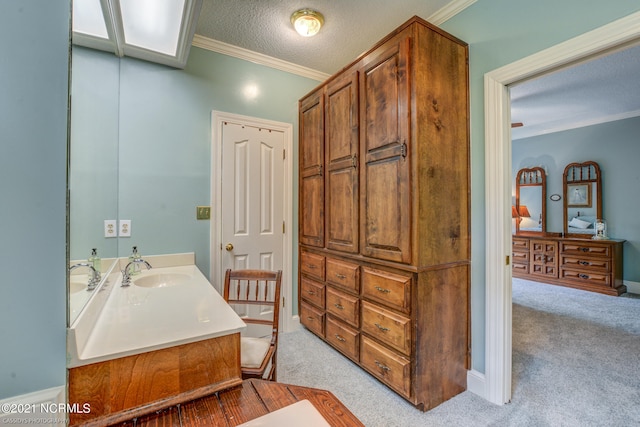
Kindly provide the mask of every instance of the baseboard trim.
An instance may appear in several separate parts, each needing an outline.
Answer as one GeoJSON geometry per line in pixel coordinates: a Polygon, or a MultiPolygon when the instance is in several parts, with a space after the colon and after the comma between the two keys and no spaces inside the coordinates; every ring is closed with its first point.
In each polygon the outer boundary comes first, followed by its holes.
{"type": "Polygon", "coordinates": [[[0,406],[4,407],[0,415],[0,424],[10,424],[33,425],[52,427],[58,427],[66,424],[67,415],[64,409],[60,411],[60,404],[64,405],[66,401],[66,390],[65,385],[48,389],[41,390],[0,400],[0,406]],[[16,410],[13,412],[5,412],[4,408],[13,408],[16,410]]]}
{"type": "Polygon", "coordinates": [[[470,370],[467,374],[467,390],[481,397],[486,399],[485,378],[484,374],[474,370],[470,370]]]}
{"type": "Polygon", "coordinates": [[[628,294],[629,293],[638,294],[640,294],[640,282],[637,282],[624,280],[623,282],[625,286],[626,285],[628,294]]]}

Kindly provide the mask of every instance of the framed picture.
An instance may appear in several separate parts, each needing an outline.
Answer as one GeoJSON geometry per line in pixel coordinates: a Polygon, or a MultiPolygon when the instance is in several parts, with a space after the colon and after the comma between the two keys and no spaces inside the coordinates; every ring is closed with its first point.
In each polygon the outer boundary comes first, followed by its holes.
{"type": "Polygon", "coordinates": [[[591,207],[591,184],[567,184],[567,203],[568,207],[591,207]]]}

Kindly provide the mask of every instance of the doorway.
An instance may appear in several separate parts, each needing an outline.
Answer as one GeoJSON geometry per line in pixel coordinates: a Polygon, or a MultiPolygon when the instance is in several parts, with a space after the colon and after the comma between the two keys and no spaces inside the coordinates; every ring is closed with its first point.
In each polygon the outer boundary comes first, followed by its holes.
{"type": "Polygon", "coordinates": [[[511,277],[511,265],[504,262],[511,253],[511,150],[509,85],[522,81],[534,76],[633,42],[640,38],[640,13],[636,13],[486,74],[484,79],[485,97],[485,126],[486,238],[485,242],[486,270],[485,282],[486,304],[485,373],[484,398],[501,406],[511,400],[512,342],[511,316],[512,312],[511,277]]]}
{"type": "Polygon", "coordinates": [[[282,330],[290,330],[292,318],[291,302],[292,298],[292,237],[292,189],[292,155],[292,125],[278,122],[221,112],[212,111],[212,141],[211,198],[214,202],[211,229],[211,267],[210,278],[220,293],[226,268],[238,269],[243,268],[276,270],[281,269],[283,273],[281,297],[282,330]]]}

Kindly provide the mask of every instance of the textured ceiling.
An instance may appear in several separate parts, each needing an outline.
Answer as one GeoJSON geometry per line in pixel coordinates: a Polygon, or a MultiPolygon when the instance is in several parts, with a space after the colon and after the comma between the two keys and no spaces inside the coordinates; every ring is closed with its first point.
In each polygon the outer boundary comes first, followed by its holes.
{"type": "Polygon", "coordinates": [[[204,0],[196,29],[196,34],[329,74],[335,73],[371,47],[375,43],[414,15],[427,19],[453,0],[319,0],[309,1],[287,0],[204,0]],[[324,14],[325,24],[316,36],[307,38],[299,36],[291,26],[290,15],[300,8],[311,8],[324,14]]]}
{"type": "MultiPolygon", "coordinates": [[[[441,16],[443,10],[462,8],[472,4],[473,0],[320,0],[309,1],[287,0],[204,0],[195,34],[328,74],[332,74],[346,66],[375,43],[414,15],[436,22],[432,17],[441,16]],[[317,36],[309,38],[298,36],[290,22],[292,12],[305,7],[316,9],[325,16],[325,25],[317,36]]],[[[513,140],[640,115],[640,46],[621,51],[517,85],[512,86],[512,122],[522,122],[524,126],[512,129],[513,140]]]]}
{"type": "Polygon", "coordinates": [[[640,116],[640,84],[638,80],[640,73],[640,44],[632,47],[603,56],[529,81],[511,88],[512,122],[521,122],[524,126],[512,129],[512,138],[517,139],[631,117],[640,116]]]}

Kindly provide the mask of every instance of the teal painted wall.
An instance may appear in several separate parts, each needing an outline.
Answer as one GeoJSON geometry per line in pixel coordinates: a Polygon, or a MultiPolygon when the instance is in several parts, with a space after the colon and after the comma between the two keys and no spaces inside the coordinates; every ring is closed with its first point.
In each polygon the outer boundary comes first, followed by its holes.
{"type": "Polygon", "coordinates": [[[606,24],[640,10],[640,3],[636,0],[613,0],[606,2],[591,0],[541,0],[533,2],[522,0],[480,0],[440,26],[468,43],[470,48],[471,157],[472,264],[471,285],[472,369],[485,373],[485,206],[484,75],[486,73],[606,24]]]}
{"type": "Polygon", "coordinates": [[[12,396],[64,385],[66,378],[66,171],[68,69],[68,49],[70,8],[69,2],[30,0],[3,0],[0,4],[0,50],[2,57],[0,70],[0,272],[0,399],[12,396]]]}
{"type": "MultiPolygon", "coordinates": [[[[210,268],[210,222],[195,220],[195,206],[210,205],[211,145],[211,111],[216,110],[293,124],[294,152],[290,154],[297,160],[297,101],[320,82],[238,59],[192,47],[187,67],[182,70],[128,58],[119,59],[110,54],[74,47],[73,86],[73,105],[83,106],[73,110],[72,123],[72,153],[76,152],[76,145],[108,146],[115,136],[118,141],[116,166],[103,169],[117,169],[117,218],[132,220],[132,238],[118,238],[118,256],[127,256],[135,244],[143,255],[185,252],[195,252],[198,267],[208,276],[210,268]],[[94,128],[109,125],[118,132],[92,136],[94,128]],[[244,90],[250,84],[258,88],[258,97],[245,97],[244,90]],[[87,112],[95,98],[102,105],[87,112]],[[118,118],[113,118],[114,104],[118,118]],[[92,85],[101,87],[90,90],[92,85]]],[[[112,240],[102,237],[102,221],[111,215],[108,203],[104,211],[95,218],[78,214],[79,222],[90,231],[80,233],[71,227],[72,257],[83,258],[93,246],[108,247],[112,240]]],[[[93,163],[91,155],[97,151],[84,149],[72,161],[72,172],[77,164],[84,169],[93,163]]],[[[103,160],[112,165],[112,147],[101,150],[103,160]]],[[[96,177],[84,179],[83,191],[89,194],[96,177]]],[[[101,203],[109,199],[110,187],[105,184],[101,203]]],[[[297,230],[297,203],[294,203],[294,223],[289,230],[297,230]]],[[[294,161],[294,188],[297,188],[297,162],[294,161]]],[[[295,247],[297,243],[297,233],[291,233],[295,247]]],[[[85,211],[91,209],[83,203],[85,211]]]]}
{"type": "MultiPolygon", "coordinates": [[[[512,173],[514,177],[518,170],[523,167],[542,166],[547,170],[547,195],[556,194],[563,195],[563,172],[566,165],[573,162],[595,161],[599,164],[602,173],[603,217],[607,222],[609,237],[628,240],[624,245],[624,279],[640,283],[640,223],[637,218],[637,212],[640,212],[640,200],[637,195],[640,184],[640,169],[637,164],[640,157],[640,145],[637,138],[640,133],[640,117],[628,119],[513,141],[512,148],[512,173]]],[[[563,201],[553,202],[547,198],[547,207],[548,231],[562,232],[563,201]]]]}

